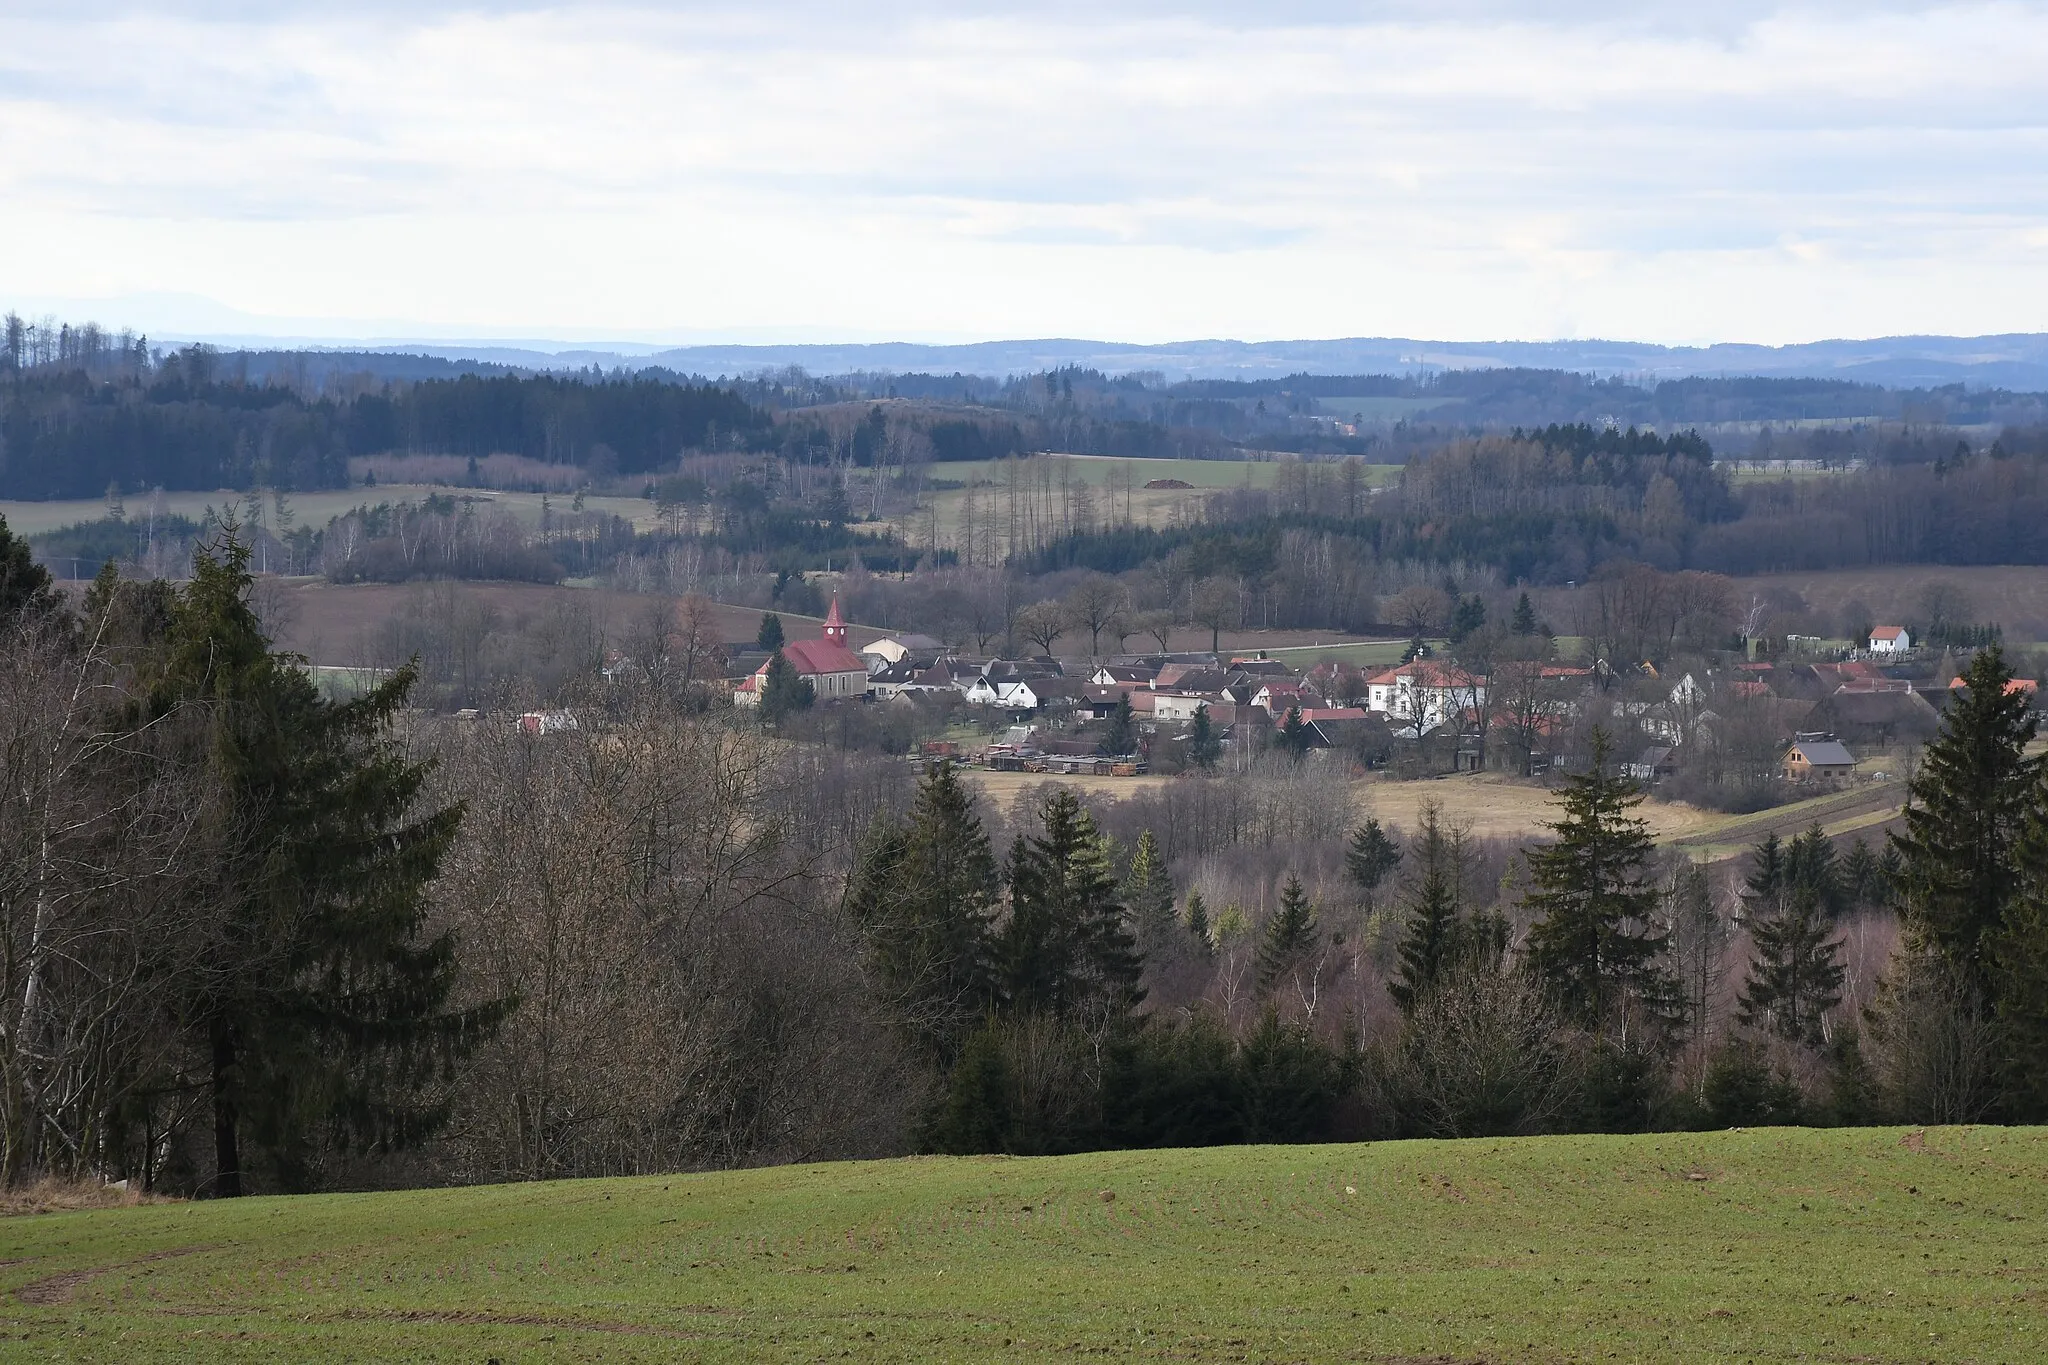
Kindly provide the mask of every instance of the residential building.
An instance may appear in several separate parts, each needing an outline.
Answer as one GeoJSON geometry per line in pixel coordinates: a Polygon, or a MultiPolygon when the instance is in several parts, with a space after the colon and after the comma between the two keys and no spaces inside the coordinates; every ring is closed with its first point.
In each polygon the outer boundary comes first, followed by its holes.
{"type": "Polygon", "coordinates": [[[1874,627],[1868,641],[1868,649],[1874,654],[1893,654],[1902,653],[1913,648],[1909,631],[1904,626],[1884,625],[1874,627]]]}
{"type": "Polygon", "coordinates": [[[1419,659],[1375,675],[1368,680],[1368,709],[1407,723],[1419,731],[1426,731],[1467,709],[1486,704],[1488,678],[1440,661],[1419,659]]]}
{"type": "Polygon", "coordinates": [[[1804,781],[1816,779],[1842,779],[1853,775],[1856,760],[1845,747],[1831,736],[1813,737],[1801,735],[1788,749],[1783,761],[1783,774],[1788,781],[1804,781]]]}

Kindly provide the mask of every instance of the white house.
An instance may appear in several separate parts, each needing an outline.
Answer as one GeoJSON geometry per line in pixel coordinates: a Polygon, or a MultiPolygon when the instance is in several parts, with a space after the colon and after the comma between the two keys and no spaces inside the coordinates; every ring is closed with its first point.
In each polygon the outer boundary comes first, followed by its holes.
{"type": "Polygon", "coordinates": [[[947,648],[943,642],[927,635],[915,634],[882,637],[861,647],[859,653],[872,659],[879,659],[889,664],[899,663],[908,655],[930,656],[947,652],[947,648]]]}
{"type": "Polygon", "coordinates": [[[1874,626],[1869,638],[1868,647],[1871,652],[1877,654],[1893,654],[1905,652],[1913,648],[1909,631],[1901,626],[1874,626]]]}
{"type": "Polygon", "coordinates": [[[1411,722],[1420,731],[1427,731],[1467,708],[1486,704],[1488,678],[1430,660],[1417,660],[1373,676],[1368,681],[1367,708],[1395,719],[1411,722]]]}

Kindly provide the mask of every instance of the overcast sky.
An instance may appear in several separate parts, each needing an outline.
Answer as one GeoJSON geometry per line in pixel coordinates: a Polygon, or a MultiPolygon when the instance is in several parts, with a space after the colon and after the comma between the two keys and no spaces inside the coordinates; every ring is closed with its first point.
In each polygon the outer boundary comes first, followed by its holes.
{"type": "Polygon", "coordinates": [[[1303,337],[1402,335],[1457,339],[1608,337],[1677,342],[2048,330],[2048,5],[1637,3],[1219,4],[725,3],[577,6],[378,0],[202,4],[0,0],[0,300],[160,330],[661,340],[1303,337]]]}

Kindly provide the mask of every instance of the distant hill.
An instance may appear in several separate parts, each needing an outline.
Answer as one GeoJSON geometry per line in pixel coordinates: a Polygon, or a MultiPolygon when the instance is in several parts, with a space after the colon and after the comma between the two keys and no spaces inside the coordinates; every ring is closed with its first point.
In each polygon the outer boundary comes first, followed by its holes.
{"type": "Polygon", "coordinates": [[[431,357],[462,369],[496,367],[518,370],[659,367],[713,377],[750,375],[795,366],[815,376],[866,373],[956,373],[1000,377],[1074,366],[1110,374],[1156,371],[1166,380],[1262,378],[1294,374],[1416,374],[1519,366],[1649,380],[1689,377],[1750,376],[1844,379],[1902,390],[1960,383],[2025,391],[2048,390],[2048,334],[2011,334],[1967,338],[1924,336],[1822,341],[1777,347],[1732,343],[1700,347],[1674,347],[1622,341],[1462,342],[1385,338],[1253,342],[1198,340],[1153,345],[1056,338],[938,346],[910,342],[770,345],[694,345],[651,351],[643,346],[520,347],[498,342],[379,343],[298,354],[331,354],[347,368],[384,373],[383,356],[431,357]]]}

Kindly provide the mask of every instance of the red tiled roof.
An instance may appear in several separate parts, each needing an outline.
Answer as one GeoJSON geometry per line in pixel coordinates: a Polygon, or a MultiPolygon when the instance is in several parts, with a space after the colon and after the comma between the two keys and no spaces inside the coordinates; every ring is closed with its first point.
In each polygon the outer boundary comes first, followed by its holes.
{"type": "Polygon", "coordinates": [[[1874,640],[1895,640],[1904,634],[1904,628],[1897,626],[1877,626],[1872,629],[1870,638],[1874,640]]]}
{"type": "MultiPolygon", "coordinates": [[[[803,640],[786,643],[780,652],[799,675],[811,676],[835,673],[867,673],[865,661],[843,646],[823,640],[803,640]]],[[[767,667],[765,663],[756,675],[765,675],[767,667]]]]}

